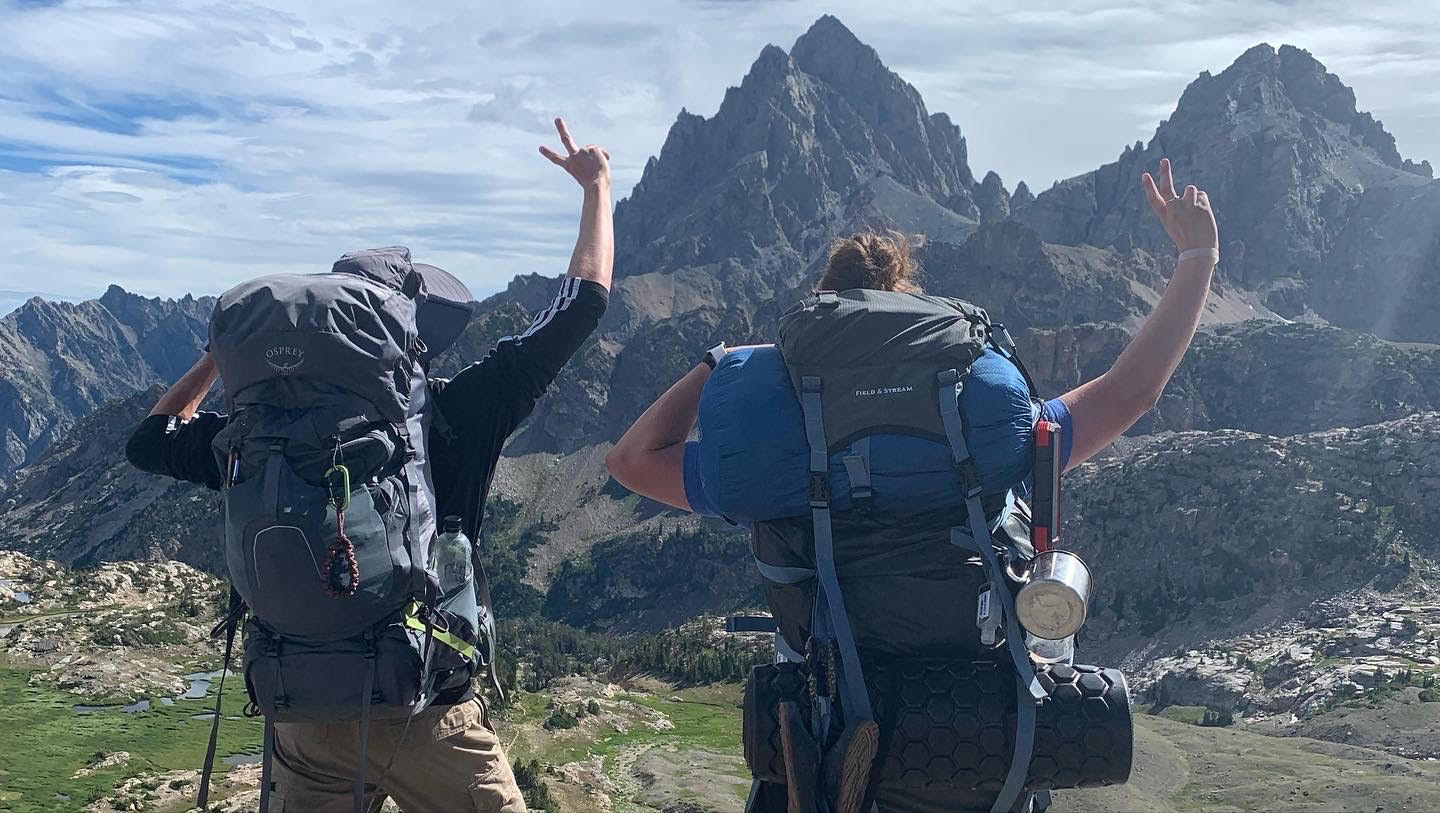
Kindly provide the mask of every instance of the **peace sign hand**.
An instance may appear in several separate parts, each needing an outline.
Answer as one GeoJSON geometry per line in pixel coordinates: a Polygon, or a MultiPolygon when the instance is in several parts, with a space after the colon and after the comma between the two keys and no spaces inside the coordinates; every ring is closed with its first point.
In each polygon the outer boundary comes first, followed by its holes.
{"type": "Polygon", "coordinates": [[[1180,252],[1196,249],[1218,249],[1218,230],[1207,194],[1192,185],[1186,186],[1183,195],[1176,195],[1170,160],[1166,158],[1161,160],[1159,169],[1160,183],[1159,187],[1149,172],[1142,174],[1142,184],[1150,205],[1180,252]]]}
{"type": "Polygon", "coordinates": [[[608,188],[610,181],[609,152],[595,144],[578,149],[562,118],[556,117],[555,124],[567,156],[562,156],[544,145],[539,148],[541,154],[555,164],[566,170],[585,189],[604,187],[608,188]]]}

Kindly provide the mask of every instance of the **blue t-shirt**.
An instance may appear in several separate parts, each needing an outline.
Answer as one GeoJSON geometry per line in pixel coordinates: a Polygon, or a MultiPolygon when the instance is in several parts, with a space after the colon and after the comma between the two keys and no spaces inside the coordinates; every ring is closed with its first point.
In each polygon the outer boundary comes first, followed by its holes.
{"type": "MultiPolygon", "coordinates": [[[[721,517],[709,495],[705,493],[704,485],[699,472],[698,443],[693,441],[686,444],[683,468],[684,483],[687,500],[693,513],[714,517],[721,517]]],[[[1073,445],[1073,418],[1068,408],[1059,398],[1043,402],[1040,414],[1040,419],[1059,424],[1061,431],[1061,463],[1062,469],[1067,465],[1073,445]]]]}

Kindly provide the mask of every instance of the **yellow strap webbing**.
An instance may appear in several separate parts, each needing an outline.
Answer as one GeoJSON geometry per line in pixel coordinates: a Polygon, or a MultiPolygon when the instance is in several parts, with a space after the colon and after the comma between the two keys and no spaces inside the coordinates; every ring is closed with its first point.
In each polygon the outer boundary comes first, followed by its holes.
{"type": "MultiPolygon", "coordinates": [[[[472,660],[476,658],[476,648],[451,632],[432,626],[429,632],[434,639],[451,648],[467,659],[472,660]]],[[[412,602],[407,609],[405,616],[405,623],[407,627],[425,633],[428,625],[417,616],[420,606],[417,602],[412,602]]]]}

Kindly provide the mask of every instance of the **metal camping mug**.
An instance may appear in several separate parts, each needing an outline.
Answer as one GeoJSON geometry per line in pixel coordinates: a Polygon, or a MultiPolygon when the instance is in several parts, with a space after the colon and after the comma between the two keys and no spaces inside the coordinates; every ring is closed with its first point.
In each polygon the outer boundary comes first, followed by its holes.
{"type": "Polygon", "coordinates": [[[1085,622],[1091,587],[1089,567],[1074,553],[1064,550],[1053,549],[1037,554],[1033,561],[1029,578],[1016,597],[1016,613],[1022,626],[1037,637],[1050,640],[1064,639],[1075,634],[1085,622]]]}

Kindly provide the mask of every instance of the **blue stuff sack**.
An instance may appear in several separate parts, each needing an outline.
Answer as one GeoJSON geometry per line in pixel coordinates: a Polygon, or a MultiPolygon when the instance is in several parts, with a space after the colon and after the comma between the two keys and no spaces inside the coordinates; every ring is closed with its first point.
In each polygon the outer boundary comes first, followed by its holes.
{"type": "MultiPolygon", "coordinates": [[[[698,474],[705,492],[718,512],[735,522],[756,522],[806,514],[810,511],[807,492],[809,451],[801,408],[779,348],[765,346],[730,351],[713,371],[701,395],[699,417],[698,474]]],[[[1020,485],[1031,474],[1030,445],[1041,405],[1031,398],[1022,373],[1010,360],[988,348],[964,378],[959,404],[966,423],[965,435],[987,495],[1001,494],[1020,485]]],[[[940,440],[897,434],[876,434],[868,438],[874,510],[900,512],[964,506],[964,496],[959,490],[948,445],[940,440]]],[[[833,510],[852,509],[849,475],[842,459],[854,449],[848,446],[829,455],[833,510]]]]}

